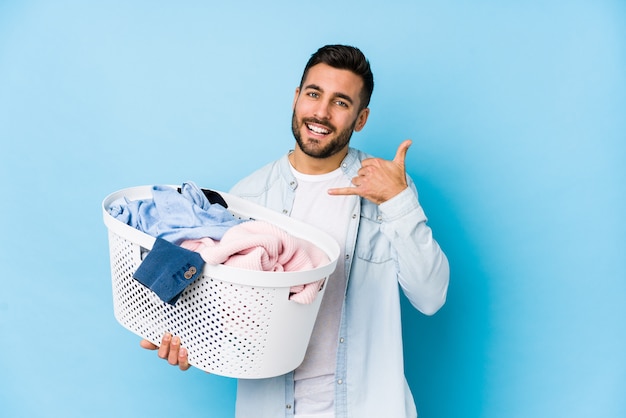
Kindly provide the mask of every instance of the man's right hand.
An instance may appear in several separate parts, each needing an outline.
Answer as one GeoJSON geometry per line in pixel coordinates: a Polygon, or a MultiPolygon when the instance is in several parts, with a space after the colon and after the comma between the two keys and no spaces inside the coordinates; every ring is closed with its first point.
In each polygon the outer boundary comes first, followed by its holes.
{"type": "Polygon", "coordinates": [[[152,350],[158,350],[157,355],[161,358],[167,360],[169,364],[179,367],[180,370],[184,371],[190,368],[190,364],[188,362],[188,354],[186,349],[181,346],[180,338],[172,335],[169,333],[165,333],[162,339],[160,347],[145,339],[140,342],[140,346],[145,349],[152,350]]]}

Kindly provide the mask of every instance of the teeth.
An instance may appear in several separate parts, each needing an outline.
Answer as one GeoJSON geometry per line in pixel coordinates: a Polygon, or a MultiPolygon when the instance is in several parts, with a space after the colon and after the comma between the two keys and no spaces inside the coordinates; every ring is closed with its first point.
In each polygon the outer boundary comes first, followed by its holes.
{"type": "Polygon", "coordinates": [[[320,134],[328,134],[329,132],[328,130],[320,127],[309,125],[307,125],[308,129],[309,129],[314,132],[320,134]]]}

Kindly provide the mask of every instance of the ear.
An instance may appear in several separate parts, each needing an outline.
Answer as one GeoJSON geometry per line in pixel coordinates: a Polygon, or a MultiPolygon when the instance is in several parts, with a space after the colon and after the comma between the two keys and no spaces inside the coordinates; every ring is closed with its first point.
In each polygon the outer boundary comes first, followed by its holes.
{"type": "Polygon", "coordinates": [[[358,116],[357,117],[357,121],[355,125],[354,132],[358,132],[363,129],[367,121],[369,114],[370,110],[369,108],[365,108],[360,111],[358,116]]]}
{"type": "Polygon", "coordinates": [[[297,100],[299,96],[300,92],[300,88],[298,86],[295,90],[295,93],[293,102],[292,106],[292,110],[295,110],[297,100]]]}

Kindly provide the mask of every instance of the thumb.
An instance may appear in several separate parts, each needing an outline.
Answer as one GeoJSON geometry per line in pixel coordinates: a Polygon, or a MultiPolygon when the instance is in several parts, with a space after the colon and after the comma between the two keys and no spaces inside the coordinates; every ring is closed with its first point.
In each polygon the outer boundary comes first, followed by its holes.
{"type": "Polygon", "coordinates": [[[151,350],[155,350],[158,349],[158,346],[145,339],[142,339],[140,342],[140,346],[145,349],[151,350]]]}
{"type": "Polygon", "coordinates": [[[398,148],[395,156],[393,160],[396,163],[402,166],[406,165],[405,164],[406,155],[409,148],[412,144],[412,140],[408,139],[407,139],[400,144],[398,148]]]}

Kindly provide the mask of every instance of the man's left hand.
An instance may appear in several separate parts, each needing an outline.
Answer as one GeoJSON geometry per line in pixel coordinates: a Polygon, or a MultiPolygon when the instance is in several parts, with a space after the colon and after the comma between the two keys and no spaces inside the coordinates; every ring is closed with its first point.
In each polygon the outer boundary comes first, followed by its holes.
{"type": "Polygon", "coordinates": [[[411,145],[412,141],[408,139],[401,143],[397,150],[395,157],[391,161],[378,158],[369,158],[362,161],[362,165],[357,174],[352,180],[354,187],[338,188],[329,189],[328,193],[332,195],[357,195],[365,198],[377,204],[385,202],[398,194],[408,187],[406,177],[405,160],[408,149],[411,145]]]}

